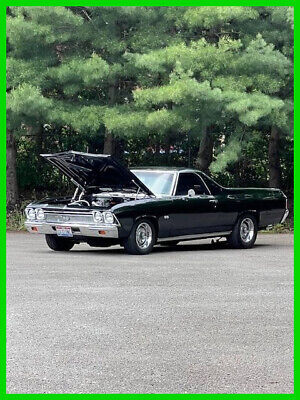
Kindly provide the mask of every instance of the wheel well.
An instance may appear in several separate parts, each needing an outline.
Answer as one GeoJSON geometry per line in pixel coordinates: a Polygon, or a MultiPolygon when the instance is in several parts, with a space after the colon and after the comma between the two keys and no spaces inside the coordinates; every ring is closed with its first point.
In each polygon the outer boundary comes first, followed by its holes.
{"type": "Polygon", "coordinates": [[[256,218],[257,224],[258,226],[259,222],[259,219],[260,215],[259,211],[255,210],[247,210],[240,212],[237,219],[238,219],[242,216],[246,214],[248,214],[252,215],[256,218]]]}

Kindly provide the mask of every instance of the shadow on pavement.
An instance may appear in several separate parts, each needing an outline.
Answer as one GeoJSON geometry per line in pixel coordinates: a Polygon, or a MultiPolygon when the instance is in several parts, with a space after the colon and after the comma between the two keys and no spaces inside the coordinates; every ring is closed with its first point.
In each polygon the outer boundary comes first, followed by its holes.
{"type": "MultiPolygon", "coordinates": [[[[156,253],[168,253],[194,251],[206,251],[225,250],[238,251],[229,247],[226,242],[219,242],[219,243],[187,244],[180,243],[175,246],[166,246],[156,245],[153,249],[151,254],[156,253]]],[[[110,247],[105,248],[105,247],[100,248],[87,247],[84,249],[77,248],[77,245],[67,254],[71,255],[75,255],[79,253],[91,254],[100,253],[106,254],[117,255],[123,254],[128,255],[125,251],[123,247],[116,246],[110,247]]],[[[256,244],[253,249],[257,248],[268,247],[272,245],[267,244],[256,244]]]]}

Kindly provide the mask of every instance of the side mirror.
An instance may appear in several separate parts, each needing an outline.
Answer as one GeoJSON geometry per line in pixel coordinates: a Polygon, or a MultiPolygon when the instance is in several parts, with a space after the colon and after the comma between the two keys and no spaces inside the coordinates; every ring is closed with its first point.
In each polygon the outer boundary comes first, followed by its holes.
{"type": "Polygon", "coordinates": [[[196,194],[194,189],[189,189],[188,192],[188,196],[191,197],[195,196],[196,194]]]}

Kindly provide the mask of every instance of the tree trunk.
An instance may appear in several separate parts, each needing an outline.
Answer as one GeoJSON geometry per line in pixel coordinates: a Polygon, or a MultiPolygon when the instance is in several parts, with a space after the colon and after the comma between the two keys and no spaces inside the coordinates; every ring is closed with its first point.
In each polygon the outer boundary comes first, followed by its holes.
{"type": "Polygon", "coordinates": [[[269,187],[273,187],[278,188],[280,187],[281,179],[281,172],[279,152],[279,142],[280,136],[277,127],[273,126],[271,129],[269,144],[268,152],[269,166],[269,187]]]}
{"type": "MultiPolygon", "coordinates": [[[[111,132],[106,128],[105,134],[104,143],[103,153],[106,154],[115,155],[116,146],[115,145],[115,141],[113,136],[111,132]]],[[[113,85],[109,87],[108,92],[108,103],[110,106],[114,105],[115,99],[115,85],[114,87],[113,85]]]]}
{"type": "Polygon", "coordinates": [[[123,138],[122,138],[117,137],[113,138],[114,144],[114,156],[122,163],[124,163],[124,158],[125,142],[123,138]]]}
{"type": "Polygon", "coordinates": [[[7,131],[6,140],[6,203],[7,209],[13,208],[18,202],[19,196],[18,192],[18,188],[16,168],[16,145],[14,136],[11,131],[7,131]]]}
{"type": "Polygon", "coordinates": [[[211,130],[206,127],[204,127],[200,143],[196,161],[195,164],[197,168],[204,172],[209,172],[209,167],[212,161],[213,157],[213,136],[211,130]]]}
{"type": "Polygon", "coordinates": [[[114,149],[115,151],[114,144],[114,139],[112,133],[107,130],[106,130],[105,134],[105,138],[104,143],[103,153],[106,154],[114,155],[114,149]]]}
{"type": "Polygon", "coordinates": [[[44,139],[43,135],[44,133],[44,129],[42,124],[41,124],[36,128],[35,132],[36,138],[36,147],[37,155],[41,154],[43,151],[44,143],[44,139]]]}

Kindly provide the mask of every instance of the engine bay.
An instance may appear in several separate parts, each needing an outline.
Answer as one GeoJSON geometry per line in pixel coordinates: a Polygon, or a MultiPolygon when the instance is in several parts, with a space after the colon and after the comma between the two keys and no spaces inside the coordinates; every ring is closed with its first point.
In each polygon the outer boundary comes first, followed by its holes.
{"type": "Polygon", "coordinates": [[[118,204],[135,200],[141,199],[149,196],[144,193],[138,193],[128,192],[130,193],[122,192],[102,192],[98,193],[93,193],[89,194],[81,193],[77,201],[73,196],[72,200],[68,204],[68,206],[72,206],[76,205],[78,206],[99,207],[104,209],[108,209],[118,204]]]}

